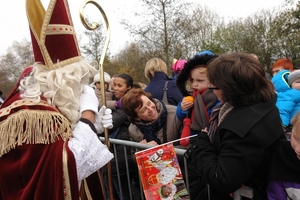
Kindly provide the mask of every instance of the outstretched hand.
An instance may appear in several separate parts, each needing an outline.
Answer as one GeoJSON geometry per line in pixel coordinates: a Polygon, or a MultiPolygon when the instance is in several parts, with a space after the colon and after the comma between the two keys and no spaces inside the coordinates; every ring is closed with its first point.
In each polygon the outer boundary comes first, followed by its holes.
{"type": "Polygon", "coordinates": [[[104,106],[102,106],[99,112],[100,118],[101,116],[102,123],[104,128],[108,128],[109,129],[113,128],[112,119],[112,110],[108,108],[107,108],[104,106]]]}
{"type": "Polygon", "coordinates": [[[97,114],[96,116],[94,125],[96,129],[98,134],[102,133],[104,130],[104,128],[108,128],[109,129],[113,128],[112,119],[111,109],[107,108],[104,106],[102,106],[100,110],[97,114]]]}

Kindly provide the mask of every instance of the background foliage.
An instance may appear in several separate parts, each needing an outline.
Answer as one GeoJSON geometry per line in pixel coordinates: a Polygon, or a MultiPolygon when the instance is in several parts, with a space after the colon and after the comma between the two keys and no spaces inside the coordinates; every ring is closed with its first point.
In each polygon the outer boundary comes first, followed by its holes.
{"type": "MultiPolygon", "coordinates": [[[[104,70],[110,74],[127,73],[131,75],[136,82],[142,82],[147,84],[144,74],[144,68],[145,64],[150,58],[158,57],[164,60],[169,68],[169,75],[171,75],[171,66],[174,59],[189,59],[198,52],[208,49],[217,54],[222,54],[237,51],[257,54],[261,62],[265,67],[266,71],[270,73],[270,68],[277,59],[285,57],[289,58],[293,61],[295,68],[300,68],[300,39],[299,35],[300,21],[300,5],[299,1],[287,0],[283,6],[269,10],[263,9],[252,15],[246,18],[234,19],[226,21],[214,11],[198,3],[192,5],[184,0],[139,0],[143,8],[127,18],[121,19],[121,23],[130,33],[135,42],[127,44],[118,52],[113,54],[108,50],[104,62],[104,70]],[[130,21],[133,17],[138,20],[134,24],[130,21]]],[[[5,96],[9,93],[23,69],[34,62],[30,41],[25,39],[19,42],[14,41],[12,45],[4,55],[0,55],[0,62],[2,79],[0,81],[0,88],[5,96]]],[[[78,36],[82,55],[85,59],[89,60],[91,64],[97,67],[101,55],[106,33],[102,25],[96,31],[78,30],[78,36]]]]}

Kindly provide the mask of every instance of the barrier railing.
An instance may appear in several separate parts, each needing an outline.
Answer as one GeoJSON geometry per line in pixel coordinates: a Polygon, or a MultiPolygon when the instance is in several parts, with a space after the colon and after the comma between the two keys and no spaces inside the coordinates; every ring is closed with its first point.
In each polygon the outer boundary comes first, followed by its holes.
{"type": "MultiPolygon", "coordinates": [[[[123,146],[124,153],[125,159],[125,164],[127,179],[128,184],[127,184],[124,189],[124,185],[121,184],[120,175],[120,171],[118,163],[118,156],[119,155],[115,154],[116,169],[118,180],[118,186],[120,190],[121,195],[123,190],[128,190],[130,195],[130,200],[143,200],[145,199],[141,182],[141,178],[139,175],[138,183],[134,182],[132,176],[130,172],[129,166],[127,161],[129,160],[128,155],[128,153],[126,147],[131,147],[132,151],[135,152],[149,148],[154,146],[130,141],[115,139],[110,138],[109,140],[111,147],[116,153],[116,145],[120,145],[123,146]]],[[[187,189],[189,189],[188,181],[187,176],[188,178],[187,163],[186,158],[183,157],[183,153],[184,154],[186,150],[184,149],[175,148],[176,155],[181,158],[182,162],[180,164],[184,166],[181,166],[182,172],[184,176],[187,189]]],[[[100,139],[103,143],[105,141],[105,137],[100,137],[100,139]]],[[[120,197],[120,200],[123,200],[123,197],[120,197]]],[[[132,153],[132,156],[134,156],[134,153],[132,153]]]]}
{"type": "MultiPolygon", "coordinates": [[[[141,178],[139,175],[138,187],[132,187],[133,181],[132,183],[133,178],[130,173],[128,162],[128,156],[126,147],[131,147],[132,151],[135,152],[143,150],[149,148],[153,147],[153,146],[130,141],[115,139],[110,138],[109,141],[111,145],[111,146],[114,150],[115,153],[116,151],[116,145],[120,145],[123,146],[125,159],[125,163],[127,179],[128,185],[127,183],[127,188],[124,188],[124,185],[121,184],[120,178],[120,174],[119,165],[117,165],[118,161],[118,156],[119,155],[115,154],[116,168],[118,180],[118,186],[120,190],[120,195],[124,189],[128,189],[130,196],[130,200],[143,200],[145,199],[141,182],[141,178]]],[[[176,156],[181,158],[180,166],[182,171],[185,182],[186,187],[189,192],[189,184],[188,177],[187,162],[186,158],[182,155],[184,154],[186,150],[185,149],[175,148],[176,156]]],[[[233,193],[234,200],[239,200],[243,197],[247,197],[250,199],[254,198],[253,197],[253,193],[252,188],[241,188],[237,190],[237,191],[233,193]]],[[[100,137],[100,141],[104,142],[105,138],[104,137],[100,137]]],[[[124,200],[121,194],[120,196],[120,200],[124,200]]],[[[132,156],[134,156],[134,153],[132,153],[132,156]]]]}

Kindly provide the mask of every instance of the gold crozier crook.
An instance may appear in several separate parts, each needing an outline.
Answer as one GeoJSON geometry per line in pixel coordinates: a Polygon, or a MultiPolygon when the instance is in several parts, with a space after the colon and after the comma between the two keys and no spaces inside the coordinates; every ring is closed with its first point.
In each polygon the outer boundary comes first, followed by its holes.
{"type": "MultiPolygon", "coordinates": [[[[102,15],[104,19],[106,26],[107,31],[106,32],[106,38],[103,50],[100,58],[99,65],[100,80],[102,84],[100,84],[101,90],[101,95],[102,105],[106,105],[106,99],[104,87],[104,73],[103,64],[106,53],[110,39],[110,28],[108,20],[104,11],[101,7],[96,1],[91,0],[87,0],[81,5],[80,10],[80,18],[82,23],[85,27],[86,29],[91,30],[95,30],[99,27],[99,23],[93,22],[91,26],[86,22],[83,11],[86,5],[90,3],[94,5],[98,8],[102,15]]],[[[109,194],[110,200],[113,200],[113,188],[111,172],[111,164],[112,163],[108,162],[106,168],[107,166],[107,173],[109,188],[109,194]]],[[[105,137],[105,144],[106,144],[109,149],[110,147],[108,129],[106,128],[104,129],[105,137]]],[[[106,194],[106,190],[102,187],[103,193],[106,194]]]]}

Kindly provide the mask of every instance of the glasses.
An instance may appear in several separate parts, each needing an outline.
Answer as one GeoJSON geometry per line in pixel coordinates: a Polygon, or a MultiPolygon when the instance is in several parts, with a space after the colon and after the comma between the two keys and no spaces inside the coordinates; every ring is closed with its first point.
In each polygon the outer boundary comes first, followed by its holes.
{"type": "Polygon", "coordinates": [[[219,88],[215,86],[211,85],[209,85],[208,88],[210,90],[219,90],[219,88]]]}

